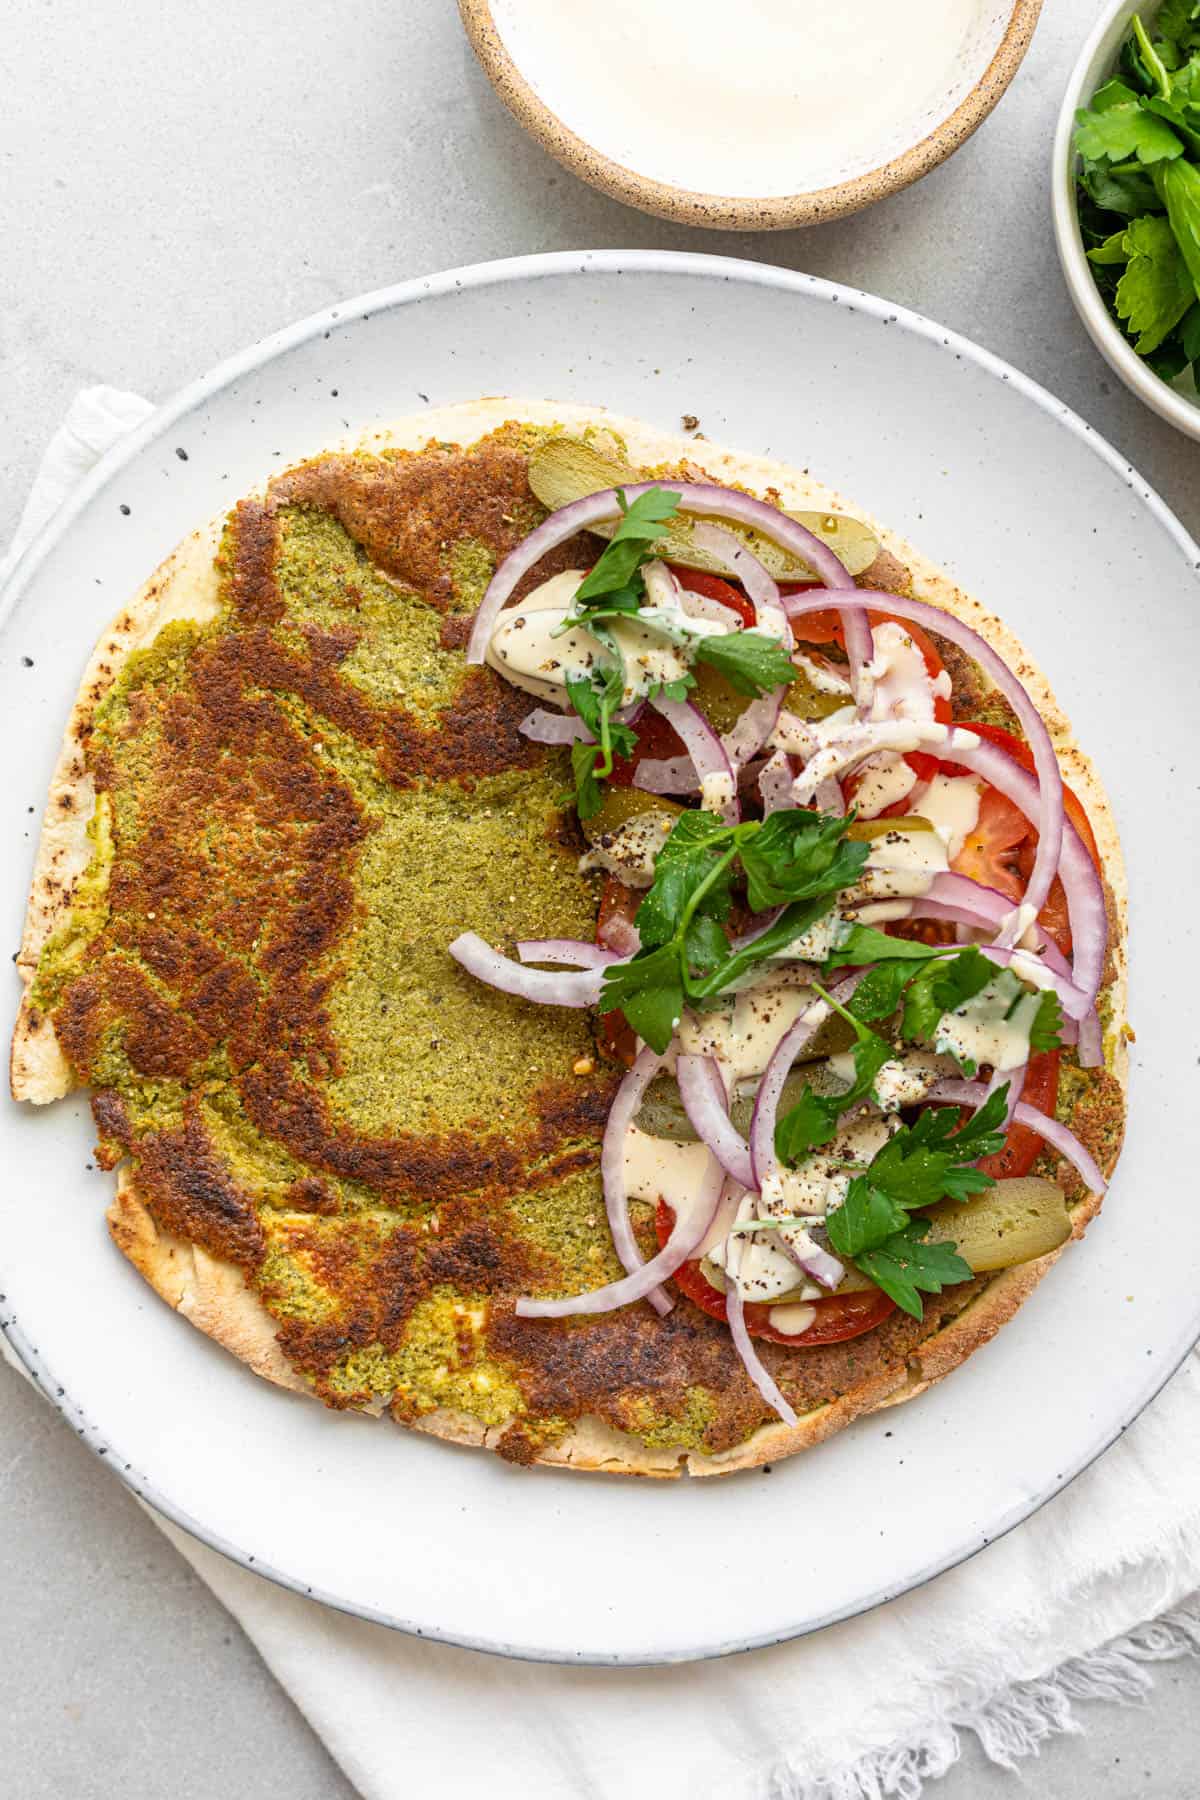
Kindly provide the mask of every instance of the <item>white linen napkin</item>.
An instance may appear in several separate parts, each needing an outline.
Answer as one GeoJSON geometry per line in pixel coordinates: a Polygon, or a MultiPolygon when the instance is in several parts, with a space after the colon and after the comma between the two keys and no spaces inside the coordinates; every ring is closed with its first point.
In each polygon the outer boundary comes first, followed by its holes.
{"type": "MultiPolygon", "coordinates": [[[[692,1800],[711,1795],[727,1800],[913,1800],[958,1758],[962,1730],[973,1730],[992,1759],[1007,1764],[1035,1751],[1051,1733],[1080,1729],[1070,1706],[1078,1698],[1131,1699],[1145,1690],[1154,1661],[1200,1648],[1200,1361],[1193,1355],[1163,1393],[1109,1452],[1028,1522],[965,1564],[871,1614],[773,1649],[682,1668],[593,1670],[526,1664],[412,1639],[330,1610],[267,1583],[150,1515],[236,1618],[366,1800],[400,1800],[446,1787],[446,1743],[454,1743],[455,1791],[470,1793],[504,1771],[506,1790],[530,1800],[692,1800]]],[[[47,452],[13,548],[18,551],[94,460],[152,410],[137,396],[94,387],[79,394],[47,452]]]]}

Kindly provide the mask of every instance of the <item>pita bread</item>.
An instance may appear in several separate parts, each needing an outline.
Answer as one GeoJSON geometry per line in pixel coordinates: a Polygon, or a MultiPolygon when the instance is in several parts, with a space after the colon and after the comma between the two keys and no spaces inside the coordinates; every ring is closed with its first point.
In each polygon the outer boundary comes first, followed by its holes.
{"type": "MultiPolygon", "coordinates": [[[[811,476],[762,458],[667,433],[598,408],[496,397],[423,414],[371,435],[359,448],[417,450],[434,439],[466,446],[511,421],[577,430],[599,426],[619,436],[633,464],[650,468],[685,462],[716,481],[777,494],[784,507],[849,513],[873,527],[886,554],[908,571],[913,593],[955,615],[983,635],[1019,675],[1048,725],[1064,775],[1085,806],[1100,849],[1113,931],[1106,989],[1108,1071],[1124,1094],[1127,1078],[1125,1003],[1126,888],[1121,853],[1110,807],[1090,761],[1078,745],[1046,679],[1002,620],[987,611],[905,540],[811,476]]],[[[26,988],[12,1043],[11,1078],[14,1097],[41,1105],[65,1095],[74,1078],[52,1022],[32,1001],[29,993],[43,945],[67,919],[91,855],[95,792],[85,750],[90,723],[130,657],[172,620],[212,618],[218,607],[218,584],[213,562],[220,529],[217,521],[195,533],[171,554],[103,635],[85,671],[66,731],[42,826],[18,968],[26,988]]],[[[508,1451],[517,1459],[590,1470],[656,1476],[724,1474],[778,1460],[835,1433],[859,1415],[914,1398],[951,1371],[1000,1330],[1061,1253],[970,1283],[960,1303],[914,1350],[868,1371],[836,1398],[804,1414],[795,1428],[767,1423],[730,1451],[715,1455],[654,1447],[598,1418],[586,1416],[555,1442],[508,1451]]],[[[279,1347],[276,1321],[239,1268],[155,1223],[152,1206],[127,1167],[121,1167],[108,1220],[115,1243],[168,1303],[266,1379],[299,1392],[310,1388],[279,1347]]],[[[506,1421],[486,1427],[471,1414],[439,1408],[407,1423],[451,1443],[495,1447],[513,1436],[506,1421]]],[[[1074,1192],[1073,1236],[1080,1237],[1100,1206],[1099,1196],[1074,1192]]],[[[1109,1172],[1119,1151],[1121,1119],[1112,1117],[1100,1159],[1109,1172]]]]}

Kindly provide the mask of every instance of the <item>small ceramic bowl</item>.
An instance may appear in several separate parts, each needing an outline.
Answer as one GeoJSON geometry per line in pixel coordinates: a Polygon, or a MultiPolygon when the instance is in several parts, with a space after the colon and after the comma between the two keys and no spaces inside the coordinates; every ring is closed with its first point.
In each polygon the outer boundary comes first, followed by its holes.
{"type": "Polygon", "coordinates": [[[1077,160],[1072,141],[1076,110],[1087,106],[1093,94],[1113,72],[1133,13],[1139,10],[1146,18],[1158,10],[1155,4],[1136,5],[1135,0],[1118,0],[1107,6],[1087,41],[1067,85],[1057,126],[1052,163],[1052,202],[1055,233],[1062,268],[1071,298],[1093,343],[1125,385],[1161,417],[1192,438],[1200,440],[1200,399],[1192,383],[1173,385],[1160,378],[1135,351],[1129,339],[1111,315],[1095,283],[1082,241],[1077,212],[1075,171],[1077,160]]]}
{"type": "Polygon", "coordinates": [[[467,34],[494,88],[514,116],[560,162],[599,189],[642,210],[676,221],[719,229],[783,229],[831,219],[855,211],[909,185],[941,163],[969,137],[997,104],[1019,67],[1032,36],[1043,0],[974,0],[961,44],[933,92],[917,93],[908,71],[896,69],[892,91],[914,92],[911,106],[871,115],[869,83],[864,82],[831,116],[812,166],[778,153],[778,145],[755,150],[731,131],[730,114],[692,120],[674,138],[668,155],[654,155],[622,142],[619,126],[597,106],[580,56],[561,53],[565,41],[574,52],[580,40],[538,31],[535,11],[519,0],[458,0],[467,34]],[[714,140],[717,145],[716,181],[692,186],[677,178],[694,172],[701,153],[711,166],[714,140]],[[697,191],[719,181],[726,191],[697,191]]]}

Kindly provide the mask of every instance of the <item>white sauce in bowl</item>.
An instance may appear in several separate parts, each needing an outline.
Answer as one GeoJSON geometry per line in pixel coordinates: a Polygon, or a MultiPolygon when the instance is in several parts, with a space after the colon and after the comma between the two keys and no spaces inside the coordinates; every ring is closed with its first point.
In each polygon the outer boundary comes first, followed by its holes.
{"type": "Polygon", "coordinates": [[[648,178],[701,192],[759,197],[778,196],[829,186],[876,168],[922,140],[957,108],[984,73],[1004,34],[1013,7],[990,0],[747,0],[732,8],[726,0],[492,0],[492,15],[505,47],[538,96],[567,126],[604,155],[648,178]]]}

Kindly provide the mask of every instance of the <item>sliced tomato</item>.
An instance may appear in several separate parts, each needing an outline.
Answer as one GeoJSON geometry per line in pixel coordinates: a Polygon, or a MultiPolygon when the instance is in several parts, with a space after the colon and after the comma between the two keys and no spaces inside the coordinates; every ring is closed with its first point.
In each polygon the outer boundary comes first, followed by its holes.
{"type": "Polygon", "coordinates": [[[639,716],[636,726],[637,743],[632,758],[616,756],[609,779],[615,786],[630,787],[639,762],[644,758],[669,759],[686,753],[686,746],[663,716],[647,706],[639,716]]]}
{"type": "MultiPolygon", "coordinates": [[[[1029,773],[1035,772],[1034,756],[1029,744],[1004,728],[982,721],[963,721],[962,727],[988,739],[1003,749],[1029,773]]],[[[1086,810],[1071,788],[1064,783],[1064,805],[1067,816],[1078,831],[1094,863],[1099,867],[1099,850],[1086,810]]],[[[944,763],[939,765],[943,772],[961,775],[970,772],[959,765],[944,763]]]]}
{"type": "Polygon", "coordinates": [[[953,864],[954,870],[985,886],[997,889],[1015,902],[1019,901],[1026,888],[1019,867],[1018,851],[1031,835],[1031,828],[1024,814],[1003,795],[989,786],[982,789],[977,822],[965,838],[962,847],[953,864]]]}
{"type": "MultiPolygon", "coordinates": [[[[812,1303],[816,1317],[805,1333],[788,1335],[778,1331],[769,1323],[770,1306],[750,1301],[744,1305],[745,1322],[750,1335],[787,1346],[804,1348],[848,1340],[875,1328],[896,1309],[893,1301],[878,1288],[839,1296],[835,1294],[812,1303]]],[[[708,1282],[697,1259],[684,1264],[672,1278],[682,1293],[712,1317],[727,1322],[726,1297],[708,1282]]],[[[663,1201],[658,1202],[655,1224],[660,1247],[668,1240],[674,1221],[674,1211],[663,1201]]]]}
{"type": "MultiPolygon", "coordinates": [[[[995,888],[1017,901],[1026,890],[1037,852],[1038,835],[1022,812],[995,789],[984,785],[978,822],[952,865],[955,871],[995,888]]],[[[1066,956],[1071,954],[1072,945],[1066,896],[1061,881],[1056,876],[1040,915],[1041,924],[1066,956]]],[[[965,721],[962,726],[995,743],[1030,773],[1035,769],[1030,745],[1005,729],[985,722],[965,721]]],[[[1078,831],[1094,863],[1099,866],[1099,851],[1084,807],[1072,790],[1064,784],[1064,805],[1067,817],[1078,831]]],[[[950,776],[970,773],[961,765],[935,761],[935,768],[950,776]]]]}
{"type": "MultiPolygon", "coordinates": [[[[1014,1121],[1009,1127],[1004,1145],[1000,1151],[979,1161],[978,1167],[998,1180],[1022,1176],[1030,1172],[1044,1148],[1042,1137],[1026,1126],[1014,1121]]],[[[1060,1055],[1058,1051],[1034,1053],[1029,1062],[1021,1099],[1053,1118],[1057,1100],[1060,1069],[1060,1055]]]]}
{"type": "Polygon", "coordinates": [[[757,615],[753,605],[746,595],[722,578],[675,563],[667,563],[669,567],[686,590],[720,603],[736,613],[745,628],[753,628],[757,622],[757,615]]]}

